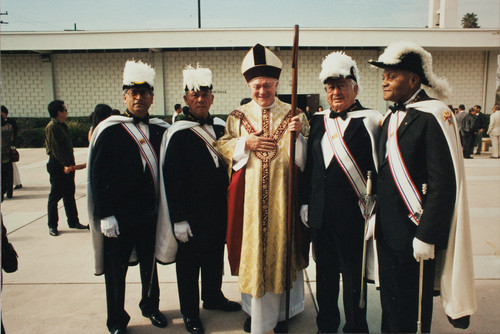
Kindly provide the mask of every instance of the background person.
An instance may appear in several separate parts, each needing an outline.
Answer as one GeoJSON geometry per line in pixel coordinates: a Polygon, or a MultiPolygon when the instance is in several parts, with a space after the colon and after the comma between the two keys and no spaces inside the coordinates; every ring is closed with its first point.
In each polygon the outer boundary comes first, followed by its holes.
{"type": "Polygon", "coordinates": [[[462,121],[462,125],[460,129],[463,137],[463,157],[466,159],[473,159],[472,155],[474,147],[474,142],[476,137],[477,131],[477,124],[476,111],[473,107],[469,109],[469,113],[464,117],[462,121]]]}
{"type": "Polygon", "coordinates": [[[68,128],[65,122],[68,116],[68,110],[63,100],[55,100],[48,104],[48,110],[51,120],[47,125],[44,131],[46,152],[49,157],[47,168],[50,178],[51,188],[48,199],[48,219],[49,235],[56,236],[59,234],[58,229],[58,202],[62,197],[69,227],[77,229],[89,229],[89,226],[80,224],[75,200],[75,170],[86,168],[86,164],[75,165],[75,161],[71,139],[69,135],[68,128]]]}
{"type": "MultiPolygon", "coordinates": [[[[7,235],[7,231],[3,223],[3,218],[0,213],[1,229],[1,246],[2,250],[1,257],[2,271],[0,271],[0,283],[3,289],[3,270],[7,273],[11,273],[17,271],[18,267],[18,256],[13,246],[9,241],[7,235]]],[[[3,319],[1,322],[1,333],[5,334],[5,330],[3,324],[3,319]]]]}
{"type": "Polygon", "coordinates": [[[490,122],[487,133],[490,137],[492,145],[492,153],[491,158],[500,158],[499,154],[500,142],[500,105],[495,104],[492,109],[492,114],[490,117],[490,122]]]}
{"type": "Polygon", "coordinates": [[[113,114],[113,110],[112,109],[109,105],[105,104],[97,104],[95,108],[91,118],[92,119],[92,123],[90,129],[89,128],[88,138],[89,144],[91,139],[92,133],[99,123],[113,114]]]}
{"type": "Polygon", "coordinates": [[[459,111],[458,112],[455,116],[457,124],[457,127],[459,131],[462,146],[464,145],[463,142],[463,134],[462,129],[463,121],[465,117],[468,113],[465,109],[465,105],[464,104],[460,104],[458,108],[459,111]]]}
{"type": "MultiPolygon", "coordinates": [[[[14,136],[12,145],[17,147],[17,136],[19,128],[18,127],[16,120],[10,117],[8,117],[9,111],[6,107],[2,105],[2,113],[5,113],[7,123],[11,124],[12,126],[13,132],[13,136],[14,136]]],[[[17,167],[17,162],[12,161],[13,173],[13,184],[14,188],[12,189],[18,189],[22,188],[22,183],[18,166],[17,167]]],[[[12,198],[12,191],[10,194],[12,198]]]]}
{"type": "Polygon", "coordinates": [[[11,123],[7,122],[8,109],[2,105],[1,108],[1,155],[2,165],[1,175],[2,201],[5,194],[8,198],[12,198],[13,194],[13,163],[11,157],[11,151],[14,144],[14,129],[11,123]]]}
{"type": "Polygon", "coordinates": [[[481,111],[481,107],[480,105],[476,105],[474,106],[476,118],[476,129],[477,133],[476,134],[475,143],[477,147],[475,155],[479,155],[481,154],[482,146],[482,140],[483,136],[487,129],[488,124],[487,126],[488,121],[487,117],[481,111]]]}
{"type": "Polygon", "coordinates": [[[182,111],[181,104],[175,104],[174,107],[174,112],[172,117],[172,121],[171,124],[174,124],[176,120],[177,117],[182,114],[182,111]]]}

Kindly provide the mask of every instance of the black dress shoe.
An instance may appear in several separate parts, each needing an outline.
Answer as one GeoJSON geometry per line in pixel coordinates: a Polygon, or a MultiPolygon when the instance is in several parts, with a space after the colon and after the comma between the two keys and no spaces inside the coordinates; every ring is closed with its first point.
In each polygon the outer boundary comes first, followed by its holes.
{"type": "Polygon", "coordinates": [[[278,321],[278,322],[275,328],[274,329],[274,333],[288,333],[288,330],[286,328],[286,321],[278,321]]]}
{"type": "Polygon", "coordinates": [[[145,315],[143,312],[143,316],[148,318],[150,319],[152,324],[157,327],[162,328],[166,327],[168,325],[168,321],[165,315],[163,315],[160,311],[156,311],[148,315],[145,315]]]}
{"type": "Polygon", "coordinates": [[[225,299],[220,302],[216,303],[212,303],[206,302],[203,303],[203,308],[209,310],[219,310],[227,312],[236,312],[241,310],[241,306],[239,303],[225,299]]]}
{"type": "Polygon", "coordinates": [[[470,323],[470,316],[465,316],[460,318],[454,319],[453,319],[448,316],[447,315],[448,320],[455,328],[466,329],[469,327],[470,323]]]}
{"type": "Polygon", "coordinates": [[[78,229],[82,230],[86,229],[87,230],[89,229],[89,225],[83,225],[79,223],[78,223],[75,225],[68,226],[73,229],[78,229]]]}
{"type": "Polygon", "coordinates": [[[204,330],[203,325],[200,318],[198,317],[187,317],[183,316],[183,318],[185,325],[187,331],[194,334],[203,334],[204,330]]]}
{"type": "Polygon", "coordinates": [[[49,227],[49,234],[52,236],[58,236],[59,233],[58,232],[57,228],[55,228],[51,227],[50,229],[49,227]]]}
{"type": "Polygon", "coordinates": [[[119,329],[115,329],[109,332],[112,334],[124,334],[126,333],[126,329],[118,328],[119,329]]]}
{"type": "Polygon", "coordinates": [[[18,184],[20,185],[17,185],[13,188],[16,189],[21,189],[23,187],[22,184],[18,184]]]}
{"type": "Polygon", "coordinates": [[[248,317],[245,322],[243,326],[243,330],[247,333],[251,333],[251,317],[248,317]]]}

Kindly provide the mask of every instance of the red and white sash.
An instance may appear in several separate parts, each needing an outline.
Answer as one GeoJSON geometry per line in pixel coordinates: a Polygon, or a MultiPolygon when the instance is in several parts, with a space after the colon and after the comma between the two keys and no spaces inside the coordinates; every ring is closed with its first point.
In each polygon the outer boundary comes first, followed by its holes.
{"type": "Polygon", "coordinates": [[[345,142],[343,136],[339,123],[338,118],[332,119],[327,113],[324,118],[325,131],[337,162],[346,175],[359,199],[358,205],[359,204],[361,212],[364,216],[365,209],[366,181],[360,169],[345,142]]]}
{"type": "Polygon", "coordinates": [[[219,167],[219,162],[218,164],[219,158],[225,166],[225,162],[221,154],[217,151],[216,144],[217,140],[216,136],[203,126],[197,125],[190,128],[190,130],[194,132],[198,137],[204,141],[208,149],[214,160],[214,162],[217,168],[219,167]]]}
{"type": "Polygon", "coordinates": [[[423,212],[421,197],[410,176],[402,157],[399,147],[397,135],[397,132],[399,124],[399,111],[394,114],[391,114],[387,134],[387,154],[390,167],[393,178],[401,196],[409,212],[408,216],[417,226],[418,224],[423,212]]]}
{"type": "Polygon", "coordinates": [[[120,123],[123,127],[129,134],[139,147],[140,152],[151,172],[153,177],[153,181],[155,185],[156,194],[159,195],[158,158],[154,150],[152,145],[144,132],[136,125],[132,123],[120,123]]]}

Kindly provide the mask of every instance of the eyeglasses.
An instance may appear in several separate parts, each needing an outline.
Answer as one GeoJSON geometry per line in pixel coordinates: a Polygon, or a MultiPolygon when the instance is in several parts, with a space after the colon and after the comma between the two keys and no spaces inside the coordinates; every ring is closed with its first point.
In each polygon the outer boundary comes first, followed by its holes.
{"type": "Polygon", "coordinates": [[[130,89],[127,91],[127,95],[128,95],[132,98],[137,98],[139,95],[143,97],[143,98],[147,98],[152,96],[152,92],[148,89],[130,89]]]}
{"type": "Polygon", "coordinates": [[[348,89],[351,84],[352,83],[346,82],[339,82],[341,83],[329,84],[325,86],[325,91],[328,93],[332,93],[337,87],[340,91],[344,91],[348,90],[348,89]]]}
{"type": "Polygon", "coordinates": [[[257,84],[253,84],[249,86],[254,90],[259,90],[263,88],[264,90],[268,90],[274,87],[275,86],[275,82],[268,82],[270,83],[257,84]]]}

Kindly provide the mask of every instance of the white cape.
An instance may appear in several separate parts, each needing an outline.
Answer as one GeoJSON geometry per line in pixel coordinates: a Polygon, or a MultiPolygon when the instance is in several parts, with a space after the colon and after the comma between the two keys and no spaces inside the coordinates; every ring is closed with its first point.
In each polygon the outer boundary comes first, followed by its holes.
{"type": "MultiPolygon", "coordinates": [[[[159,166],[160,174],[160,199],[158,209],[158,219],[155,252],[157,260],[164,264],[174,262],[175,260],[177,249],[177,241],[173,233],[167,202],[167,199],[164,184],[163,168],[165,161],[165,157],[168,145],[174,133],[186,129],[199,125],[197,122],[183,120],[181,121],[177,121],[164,133],[160,150],[160,162],[159,166]],[[160,221],[169,223],[167,224],[160,224],[160,221]]],[[[214,118],[214,124],[225,126],[225,122],[219,118],[214,118]]]]}
{"type": "Polygon", "coordinates": [[[450,318],[455,319],[474,314],[477,309],[474,281],[472,248],[469,211],[462,149],[455,119],[446,105],[438,100],[426,100],[407,105],[407,108],[414,108],[420,111],[430,113],[436,118],[442,129],[449,147],[454,166],[456,182],[456,197],[454,211],[451,224],[447,248],[440,253],[436,254],[436,279],[441,292],[441,299],[445,312],[450,318]]]}
{"type": "MultiPolygon", "coordinates": [[[[133,122],[133,119],[129,117],[114,115],[116,116],[111,116],[103,121],[94,129],[89,145],[89,150],[87,160],[87,203],[90,231],[91,229],[92,241],[94,250],[95,264],[95,275],[100,275],[104,273],[103,246],[104,237],[100,228],[100,220],[95,220],[93,214],[94,209],[93,198],[90,183],[91,168],[90,159],[93,148],[100,134],[107,128],[116,124],[133,122]]],[[[171,230],[171,225],[169,220],[162,219],[158,219],[157,229],[161,225],[163,230],[169,230],[173,237],[171,230]]],[[[149,123],[168,128],[169,124],[159,119],[151,118],[149,123]]],[[[174,245],[177,249],[177,244],[175,238],[173,240],[174,244],[170,243],[163,243],[172,249],[174,245]]],[[[131,256],[130,262],[135,262],[136,260],[135,250],[131,256]]],[[[158,244],[159,235],[157,234],[157,239],[156,243],[158,244]]]]}

